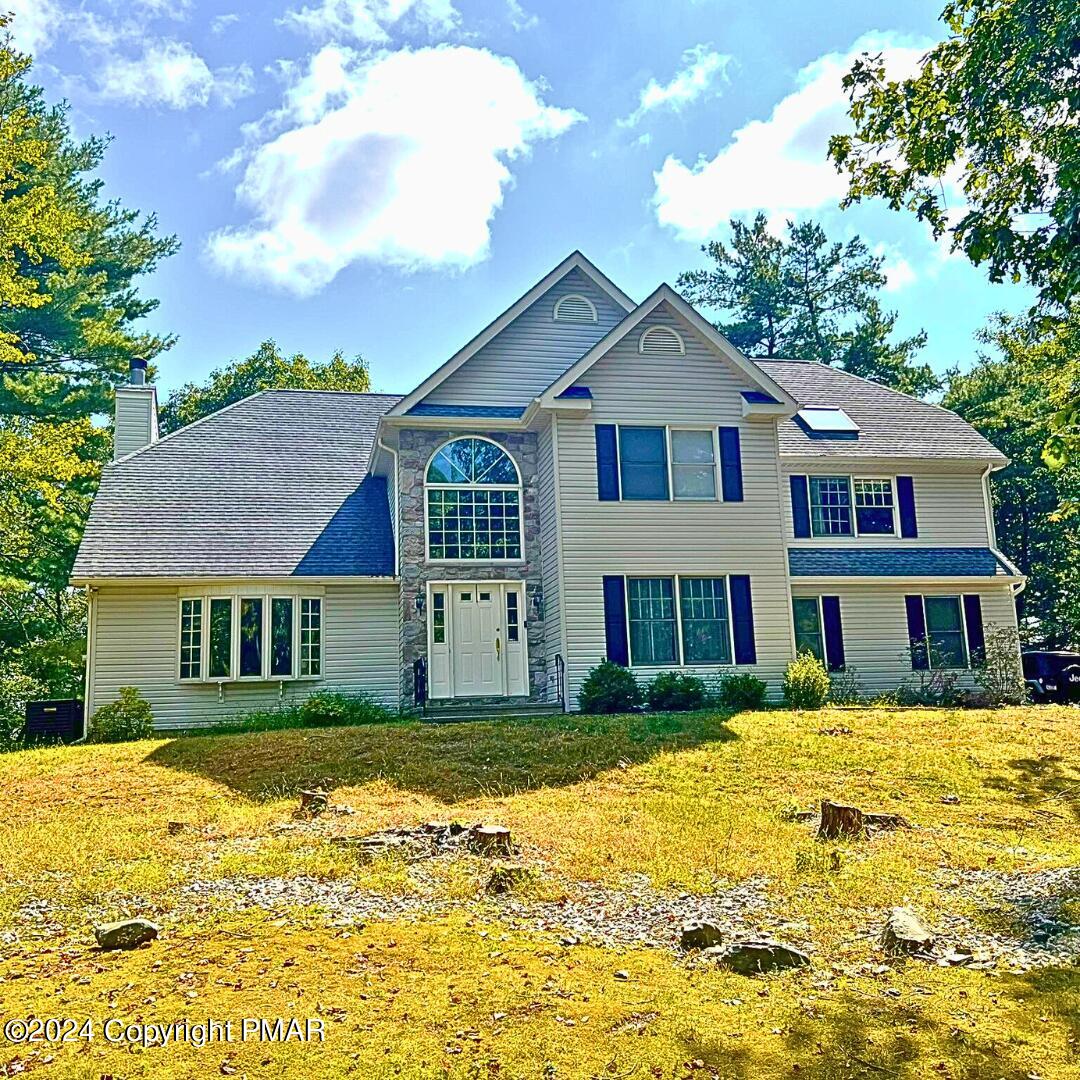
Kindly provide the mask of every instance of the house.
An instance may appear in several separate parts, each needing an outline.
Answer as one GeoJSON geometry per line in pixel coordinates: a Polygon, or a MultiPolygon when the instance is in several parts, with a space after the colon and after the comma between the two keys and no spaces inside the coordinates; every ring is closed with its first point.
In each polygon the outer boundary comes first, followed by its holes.
{"type": "Polygon", "coordinates": [[[287,390],[260,392],[166,437],[157,438],[155,391],[138,367],[116,397],[116,460],[106,468],[74,567],[73,581],[89,590],[87,712],[134,684],[149,701],[160,728],[209,722],[327,688],[370,694],[393,707],[413,707],[421,672],[432,704],[574,707],[586,672],[606,656],[646,677],[666,669],[754,672],[775,692],[795,651],[810,648],[833,669],[852,668],[865,690],[887,690],[936,665],[971,673],[991,623],[1015,628],[1014,598],[1025,579],[996,548],[988,484],[1007,459],[954,413],[809,361],[747,359],[666,284],[637,305],[582,255],[574,252],[406,396],[287,390]]]}

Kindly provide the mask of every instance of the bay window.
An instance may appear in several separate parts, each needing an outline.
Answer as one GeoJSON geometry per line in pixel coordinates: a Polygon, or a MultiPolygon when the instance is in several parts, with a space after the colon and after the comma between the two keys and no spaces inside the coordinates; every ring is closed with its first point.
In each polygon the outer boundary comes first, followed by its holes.
{"type": "Polygon", "coordinates": [[[180,680],[225,682],[236,679],[269,681],[320,676],[322,667],[322,598],[272,595],[252,595],[245,592],[232,596],[183,597],[179,603],[179,639],[178,672],[180,680]]]}

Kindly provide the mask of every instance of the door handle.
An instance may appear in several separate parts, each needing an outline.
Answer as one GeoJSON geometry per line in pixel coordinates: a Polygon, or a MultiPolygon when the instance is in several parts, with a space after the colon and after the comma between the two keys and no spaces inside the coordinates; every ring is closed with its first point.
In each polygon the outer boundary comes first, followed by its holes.
{"type": "Polygon", "coordinates": [[[501,639],[498,637],[496,637],[495,642],[495,648],[497,661],[501,659],[501,639]]]}

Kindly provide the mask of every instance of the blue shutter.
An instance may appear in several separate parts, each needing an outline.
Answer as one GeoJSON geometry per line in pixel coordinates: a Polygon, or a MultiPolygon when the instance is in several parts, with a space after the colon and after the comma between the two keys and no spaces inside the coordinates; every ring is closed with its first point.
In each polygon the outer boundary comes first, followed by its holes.
{"type": "Polygon", "coordinates": [[[909,476],[896,476],[896,483],[900,520],[900,533],[902,538],[917,538],[918,530],[913,487],[913,478],[909,476]]]}
{"type": "Polygon", "coordinates": [[[802,475],[791,475],[790,480],[791,500],[794,529],[794,537],[799,538],[807,538],[811,536],[811,527],[809,505],[808,476],[802,475]]]}
{"type": "Polygon", "coordinates": [[[626,667],[630,666],[627,634],[625,580],[621,575],[604,575],[603,583],[606,654],[608,660],[626,667]]]}
{"type": "Polygon", "coordinates": [[[823,633],[827,665],[830,671],[839,671],[845,667],[845,658],[839,596],[821,596],[821,602],[823,621],[823,633]]]}
{"type": "Polygon", "coordinates": [[[969,662],[972,667],[981,666],[985,661],[985,641],[980,596],[966,593],[963,597],[963,604],[969,652],[969,662]]]}
{"type": "Polygon", "coordinates": [[[727,502],[743,501],[743,486],[739,429],[735,427],[719,427],[719,436],[721,476],[723,500],[727,502]]]}
{"type": "Polygon", "coordinates": [[[905,599],[909,640],[911,651],[912,670],[929,670],[929,662],[925,618],[922,597],[918,595],[907,595],[905,599]]]}
{"type": "Polygon", "coordinates": [[[598,484],[598,496],[601,501],[617,501],[620,497],[616,429],[615,425],[597,424],[595,428],[598,484]]]}
{"type": "Polygon", "coordinates": [[[732,613],[732,625],[734,644],[734,660],[736,664],[756,664],[756,656],[750,580],[748,575],[732,575],[729,579],[732,613]]]}

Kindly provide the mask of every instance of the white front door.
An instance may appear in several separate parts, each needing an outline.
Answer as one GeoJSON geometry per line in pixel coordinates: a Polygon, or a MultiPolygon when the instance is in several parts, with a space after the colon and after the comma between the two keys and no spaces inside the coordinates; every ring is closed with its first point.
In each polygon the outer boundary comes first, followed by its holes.
{"type": "Polygon", "coordinates": [[[504,693],[501,666],[502,642],[498,600],[501,594],[498,586],[471,585],[452,586],[453,633],[452,650],[455,697],[496,696],[504,693]]]}

